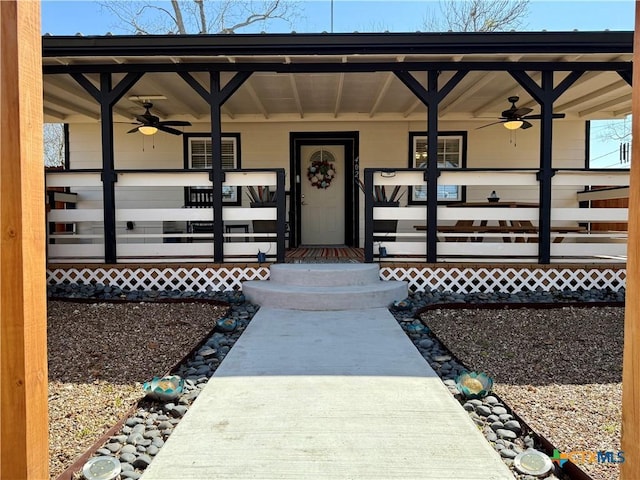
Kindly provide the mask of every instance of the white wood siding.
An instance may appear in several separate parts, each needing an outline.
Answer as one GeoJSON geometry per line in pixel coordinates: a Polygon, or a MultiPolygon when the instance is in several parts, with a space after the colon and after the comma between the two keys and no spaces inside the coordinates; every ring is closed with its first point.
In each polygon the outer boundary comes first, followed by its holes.
{"type": "MultiPolygon", "coordinates": [[[[360,169],[371,167],[407,167],[410,149],[408,133],[426,131],[426,122],[388,121],[353,122],[336,120],[328,121],[314,121],[306,118],[295,122],[262,121],[258,122],[231,121],[224,125],[223,132],[239,133],[242,168],[280,167],[286,170],[286,185],[289,184],[290,166],[289,137],[291,132],[359,131],[360,169]]],[[[467,168],[537,168],[539,164],[540,122],[535,120],[533,128],[511,132],[499,125],[477,130],[479,126],[492,122],[492,117],[475,121],[440,121],[439,131],[467,131],[467,168]]],[[[183,137],[161,133],[149,138],[138,134],[125,134],[131,125],[117,123],[114,128],[115,169],[183,168],[183,137]]],[[[585,160],[585,126],[583,121],[554,120],[553,145],[554,168],[583,168],[585,160]]],[[[116,184],[117,208],[159,208],[180,207],[183,202],[183,188],[167,187],[120,187],[116,184]]],[[[101,168],[101,149],[99,124],[71,124],[70,129],[71,169],[90,168],[101,168]]],[[[501,200],[538,201],[538,187],[500,185],[495,187],[481,185],[467,187],[467,201],[483,201],[495,189],[501,200]]],[[[571,186],[554,188],[553,199],[555,206],[576,207],[576,192],[582,188],[571,186]]],[[[101,208],[101,195],[100,189],[81,189],[77,208],[101,208]]],[[[411,219],[399,222],[398,232],[412,233],[415,222],[411,219]]],[[[196,124],[184,130],[190,132],[209,132],[209,124],[196,124]]],[[[360,239],[364,234],[363,202],[361,202],[360,239]]],[[[405,194],[403,204],[408,200],[405,194]]]]}

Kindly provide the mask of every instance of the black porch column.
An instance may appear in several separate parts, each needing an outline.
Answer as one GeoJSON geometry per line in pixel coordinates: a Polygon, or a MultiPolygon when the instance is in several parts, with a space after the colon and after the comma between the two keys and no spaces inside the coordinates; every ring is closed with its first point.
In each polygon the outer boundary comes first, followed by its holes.
{"type": "Polygon", "coordinates": [[[583,72],[572,72],[554,89],[554,71],[543,71],[541,86],[537,85],[525,72],[519,71],[509,72],[520,84],[541,106],[540,160],[540,167],[538,175],[539,185],[539,245],[538,264],[550,264],[551,234],[552,184],[552,179],[555,173],[553,168],[552,153],[553,111],[553,103],[581,76],[583,72]]]}
{"type": "MultiPolygon", "coordinates": [[[[116,217],[115,212],[116,208],[115,201],[115,183],[117,180],[114,163],[113,134],[113,111],[106,95],[101,95],[101,128],[102,150],[102,171],[103,193],[103,217],[105,252],[105,263],[117,263],[116,217]]],[[[103,72],[100,76],[100,88],[101,92],[107,92],[111,90],[111,75],[103,72]]]]}
{"type": "Polygon", "coordinates": [[[220,263],[224,261],[224,252],[223,197],[223,186],[225,179],[222,165],[221,138],[222,134],[221,113],[221,108],[224,103],[242,84],[251,74],[251,72],[239,72],[222,88],[220,80],[220,71],[209,71],[210,83],[209,91],[188,72],[179,72],[179,74],[210,106],[211,137],[212,145],[212,162],[210,176],[213,192],[213,224],[214,246],[214,261],[220,263]]]}
{"type": "Polygon", "coordinates": [[[105,252],[104,259],[105,263],[112,264],[117,263],[117,257],[115,189],[115,183],[117,179],[114,164],[113,135],[113,105],[142,77],[144,73],[128,73],[113,89],[111,73],[105,72],[100,74],[100,89],[96,88],[92,82],[82,74],[72,74],[72,77],[100,104],[101,130],[102,164],[103,200],[103,219],[105,252]]]}
{"type": "Polygon", "coordinates": [[[224,261],[224,239],[223,235],[224,227],[222,216],[223,216],[223,184],[225,180],[222,165],[222,144],[221,103],[219,98],[220,86],[220,72],[210,72],[210,90],[211,94],[210,109],[211,134],[212,150],[212,162],[210,176],[212,182],[213,194],[213,213],[214,221],[213,225],[214,245],[214,261],[220,263],[224,261]]]}
{"type": "Polygon", "coordinates": [[[438,91],[438,79],[440,71],[427,71],[427,90],[407,71],[395,72],[397,77],[427,106],[427,167],[426,171],[427,189],[427,201],[426,224],[427,228],[426,255],[426,262],[431,263],[437,262],[437,188],[439,173],[437,158],[438,128],[438,105],[464,77],[468,71],[459,71],[444,85],[442,89],[438,91]]]}
{"type": "Polygon", "coordinates": [[[547,71],[542,73],[542,89],[540,101],[541,111],[540,158],[539,185],[539,263],[544,264],[550,263],[551,233],[552,185],[552,179],[555,173],[552,164],[552,141],[553,127],[552,123],[553,105],[553,71],[547,71]]]}
{"type": "Polygon", "coordinates": [[[364,171],[364,197],[365,201],[364,206],[365,219],[364,244],[364,257],[366,263],[373,263],[373,236],[374,232],[373,223],[373,217],[374,199],[373,192],[374,190],[373,181],[375,169],[365,168],[364,171]]]}
{"type": "Polygon", "coordinates": [[[439,174],[437,158],[438,128],[438,109],[439,99],[437,93],[437,88],[438,72],[432,71],[428,71],[427,78],[428,92],[430,97],[430,101],[427,105],[427,168],[426,176],[427,186],[427,206],[426,210],[427,244],[426,259],[428,263],[433,263],[437,262],[437,205],[438,200],[437,193],[437,186],[439,174]]]}

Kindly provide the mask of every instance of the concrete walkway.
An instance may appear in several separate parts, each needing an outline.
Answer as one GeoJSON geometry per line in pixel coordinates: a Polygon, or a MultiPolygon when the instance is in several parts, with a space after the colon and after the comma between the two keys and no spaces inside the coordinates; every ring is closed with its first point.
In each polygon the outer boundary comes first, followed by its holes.
{"type": "Polygon", "coordinates": [[[451,395],[402,330],[386,308],[344,311],[301,311],[262,307],[144,474],[143,480],[177,479],[194,480],[217,479],[385,479],[492,480],[513,479],[512,475],[459,404],[451,395]]]}

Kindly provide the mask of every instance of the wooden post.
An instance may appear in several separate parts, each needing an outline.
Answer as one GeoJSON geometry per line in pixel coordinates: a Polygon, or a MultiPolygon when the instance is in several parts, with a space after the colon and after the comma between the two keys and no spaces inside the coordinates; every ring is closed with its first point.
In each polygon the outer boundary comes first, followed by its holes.
{"type": "Polygon", "coordinates": [[[640,478],[640,295],[638,291],[640,285],[640,140],[640,2],[636,0],[635,34],[634,39],[632,108],[633,119],[632,130],[634,141],[632,145],[632,158],[630,180],[628,239],[627,252],[626,306],[625,311],[622,398],[622,433],[621,446],[625,456],[625,461],[620,467],[621,480],[636,480],[640,478]]]}
{"type": "Polygon", "coordinates": [[[0,3],[0,212],[0,479],[49,479],[48,466],[47,364],[46,351],[46,315],[44,190],[42,76],[40,3],[36,1],[7,0],[0,3]]]}

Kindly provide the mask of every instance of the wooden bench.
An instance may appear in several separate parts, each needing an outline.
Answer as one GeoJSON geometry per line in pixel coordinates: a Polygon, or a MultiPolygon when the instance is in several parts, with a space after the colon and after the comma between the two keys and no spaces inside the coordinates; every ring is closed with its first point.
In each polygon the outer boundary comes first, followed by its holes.
{"type": "MultiPolygon", "coordinates": [[[[454,225],[437,227],[439,234],[444,234],[445,241],[464,242],[468,241],[477,242],[481,242],[486,236],[473,236],[473,234],[499,233],[506,234],[536,234],[536,236],[519,237],[515,237],[515,243],[538,243],[539,228],[531,224],[526,224],[526,222],[518,222],[518,224],[508,225],[497,225],[495,226],[483,225],[476,226],[472,225],[462,225],[458,224],[454,225]],[[446,235],[448,234],[458,234],[456,235],[446,235]]],[[[566,226],[564,227],[551,227],[551,233],[563,233],[586,232],[585,227],[573,226],[566,226]]],[[[414,229],[418,231],[426,231],[426,225],[414,225],[414,229]]],[[[502,237],[504,243],[511,243],[513,235],[502,237]]],[[[563,241],[564,237],[560,236],[556,236],[553,241],[558,244],[563,241]]]]}

